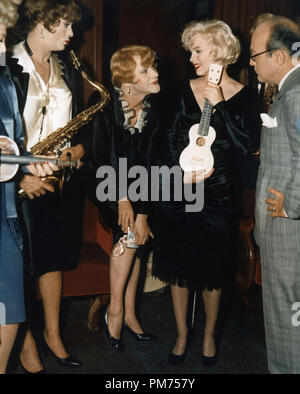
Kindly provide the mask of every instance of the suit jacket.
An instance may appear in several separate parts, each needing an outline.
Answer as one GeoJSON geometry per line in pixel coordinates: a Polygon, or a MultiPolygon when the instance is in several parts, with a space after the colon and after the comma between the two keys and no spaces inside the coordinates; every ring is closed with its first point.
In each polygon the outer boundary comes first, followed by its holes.
{"type": "Polygon", "coordinates": [[[282,229],[286,234],[290,231],[295,231],[295,226],[300,227],[300,182],[300,135],[297,131],[297,122],[300,117],[300,67],[291,73],[285,81],[277,95],[269,113],[270,117],[277,120],[277,124],[270,128],[266,127],[262,127],[260,165],[257,183],[256,202],[256,220],[255,237],[259,245],[265,244],[264,240],[271,236],[278,237],[277,241],[278,247],[283,246],[284,241],[281,234],[273,229],[278,225],[283,226],[282,229]],[[267,191],[270,186],[285,194],[284,195],[284,209],[288,216],[288,219],[282,218],[270,219],[265,200],[272,195],[267,191]],[[273,228],[272,232],[268,231],[270,226],[273,228]]]}
{"type": "Polygon", "coordinates": [[[270,118],[276,119],[271,127],[262,127],[260,167],[258,172],[256,203],[256,220],[255,237],[259,245],[262,266],[263,300],[268,366],[271,373],[300,373],[300,351],[299,328],[292,324],[292,305],[300,300],[300,266],[299,261],[300,247],[300,136],[297,130],[297,121],[300,117],[300,68],[296,68],[286,79],[277,95],[269,113],[270,118]],[[265,201],[271,194],[267,191],[271,186],[284,194],[284,208],[289,218],[276,217],[272,220],[265,201]]]}
{"type": "MultiPolygon", "coordinates": [[[[9,78],[8,72],[5,68],[1,70],[0,81],[0,135],[3,135],[15,140],[22,152],[23,140],[24,140],[23,135],[21,117],[18,108],[18,104],[16,92],[14,85],[9,78]]],[[[15,202],[15,184],[14,180],[1,185],[1,194],[3,199],[5,197],[6,213],[1,212],[2,219],[5,217],[17,217],[15,202]]]]}

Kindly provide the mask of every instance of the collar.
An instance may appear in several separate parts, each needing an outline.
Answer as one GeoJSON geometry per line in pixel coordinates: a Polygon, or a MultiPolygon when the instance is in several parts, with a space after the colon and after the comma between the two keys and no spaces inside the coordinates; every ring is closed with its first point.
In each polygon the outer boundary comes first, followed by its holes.
{"type": "MultiPolygon", "coordinates": [[[[32,54],[32,52],[27,42],[27,47],[26,45],[26,41],[23,41],[13,47],[13,49],[12,58],[16,59],[19,65],[23,67],[23,73],[35,73],[36,71],[34,64],[31,58],[32,54]]],[[[52,67],[57,67],[60,69],[59,71],[61,75],[64,75],[64,68],[62,63],[56,54],[52,54],[50,58],[48,59],[50,64],[52,64],[52,67]]]]}
{"type": "Polygon", "coordinates": [[[139,116],[135,125],[133,126],[132,127],[130,123],[131,119],[135,117],[135,112],[133,109],[129,109],[129,102],[126,100],[122,98],[123,94],[124,94],[122,90],[116,87],[114,87],[115,90],[117,94],[118,99],[121,104],[121,107],[123,111],[124,117],[124,121],[123,126],[125,130],[129,131],[131,135],[135,134],[136,130],[138,133],[142,133],[144,127],[147,123],[147,117],[149,110],[151,106],[149,102],[147,101],[149,96],[146,96],[144,99],[139,116]]]}
{"type": "Polygon", "coordinates": [[[12,57],[17,59],[19,66],[20,64],[23,68],[23,72],[29,73],[29,74],[34,72],[35,68],[31,58],[31,56],[26,49],[24,41],[23,41],[13,47],[12,57]]]}
{"type": "Polygon", "coordinates": [[[284,83],[289,76],[291,74],[298,68],[300,67],[300,63],[295,66],[283,77],[278,86],[278,87],[279,92],[282,87],[284,83]]]}

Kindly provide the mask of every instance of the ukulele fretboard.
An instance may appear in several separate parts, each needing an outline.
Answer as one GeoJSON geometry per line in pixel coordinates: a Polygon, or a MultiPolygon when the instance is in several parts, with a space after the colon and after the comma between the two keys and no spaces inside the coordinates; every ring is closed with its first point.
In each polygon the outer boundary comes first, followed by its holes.
{"type": "Polygon", "coordinates": [[[207,98],[206,100],[205,98],[204,106],[201,119],[198,130],[198,134],[202,136],[206,136],[208,135],[211,117],[213,107],[207,98]]]}

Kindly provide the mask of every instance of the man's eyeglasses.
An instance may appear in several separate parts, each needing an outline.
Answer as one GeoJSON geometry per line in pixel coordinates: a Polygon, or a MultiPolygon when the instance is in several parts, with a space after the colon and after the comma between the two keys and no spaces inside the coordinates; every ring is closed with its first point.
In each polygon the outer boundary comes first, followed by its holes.
{"type": "Polygon", "coordinates": [[[251,55],[250,56],[251,60],[255,62],[255,58],[263,54],[271,51],[275,51],[276,50],[275,48],[271,48],[271,49],[266,50],[257,54],[251,55]]]}

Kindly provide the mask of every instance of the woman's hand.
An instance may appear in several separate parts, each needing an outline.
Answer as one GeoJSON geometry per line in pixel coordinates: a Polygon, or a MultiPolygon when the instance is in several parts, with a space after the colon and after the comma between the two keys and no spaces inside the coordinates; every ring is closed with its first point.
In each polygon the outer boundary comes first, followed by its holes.
{"type": "Polygon", "coordinates": [[[147,241],[150,235],[153,239],[154,237],[149,227],[147,220],[147,215],[139,214],[138,214],[134,225],[135,243],[138,245],[144,245],[147,241]]]}
{"type": "Polygon", "coordinates": [[[204,98],[209,100],[210,103],[214,106],[220,102],[225,100],[221,87],[218,85],[208,82],[207,86],[204,89],[203,94],[204,98]]]}
{"type": "Polygon", "coordinates": [[[52,192],[55,190],[54,186],[41,180],[39,177],[37,177],[30,175],[24,175],[20,183],[20,186],[26,194],[30,199],[34,199],[36,197],[40,197],[41,195],[45,195],[47,191],[52,192]]]}
{"type": "Polygon", "coordinates": [[[68,161],[69,159],[74,160],[79,160],[83,157],[85,153],[85,149],[83,148],[82,144],[78,144],[78,145],[68,148],[67,148],[63,150],[61,155],[60,160],[64,161],[68,161]]]}
{"type": "Polygon", "coordinates": [[[128,227],[132,230],[134,226],[134,212],[132,208],[132,206],[129,200],[128,199],[124,199],[119,201],[118,202],[118,225],[122,227],[121,228],[124,233],[127,233],[128,229],[128,227]]]}
{"type": "MultiPolygon", "coordinates": [[[[44,177],[48,175],[52,175],[54,171],[59,171],[60,169],[58,166],[51,162],[47,162],[47,158],[45,155],[45,162],[33,164],[26,166],[26,167],[30,172],[33,175],[37,177],[44,177]]],[[[47,157],[50,158],[58,158],[55,156],[50,156],[52,157],[47,157]]]]}

